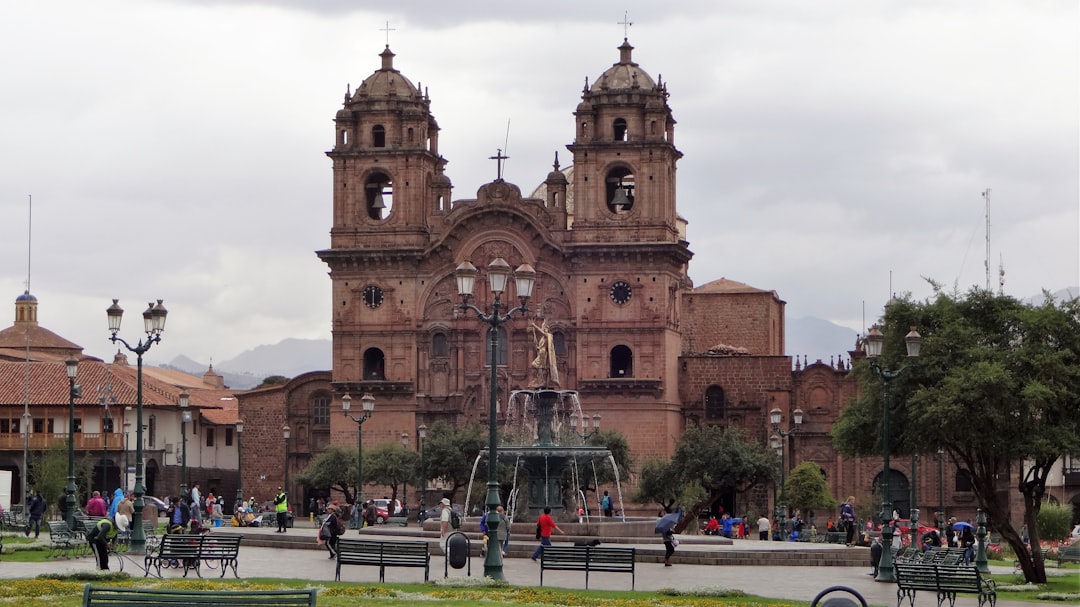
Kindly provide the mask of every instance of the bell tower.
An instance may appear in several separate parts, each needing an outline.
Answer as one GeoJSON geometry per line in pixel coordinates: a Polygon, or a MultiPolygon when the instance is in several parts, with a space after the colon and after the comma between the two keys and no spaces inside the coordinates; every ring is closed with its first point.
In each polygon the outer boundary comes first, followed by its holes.
{"type": "Polygon", "coordinates": [[[632,47],[624,37],[618,62],[608,69],[590,87],[587,82],[576,112],[575,142],[567,147],[573,154],[575,190],[574,221],[575,240],[610,241],[611,228],[619,227],[619,240],[627,239],[636,242],[678,242],[680,238],[675,205],[675,164],[682,155],[674,146],[674,119],[667,103],[668,93],[662,82],[654,80],[632,60],[632,47]]]}
{"type": "Polygon", "coordinates": [[[332,248],[377,247],[423,247],[426,243],[427,229],[431,216],[448,211],[451,186],[442,171],[445,161],[438,153],[438,125],[431,113],[429,97],[393,66],[394,53],[387,46],[381,54],[381,68],[362,82],[355,92],[346,92],[343,108],[336,113],[334,148],[326,154],[333,160],[334,174],[332,248]]]}

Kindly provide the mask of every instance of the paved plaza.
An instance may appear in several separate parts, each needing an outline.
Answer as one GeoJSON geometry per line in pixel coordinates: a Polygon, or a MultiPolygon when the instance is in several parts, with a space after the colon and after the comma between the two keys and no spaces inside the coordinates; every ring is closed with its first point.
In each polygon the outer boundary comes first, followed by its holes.
{"type": "MultiPolygon", "coordinates": [[[[869,567],[819,566],[724,566],[679,564],[679,555],[689,556],[696,551],[712,550],[737,551],[750,548],[776,550],[816,550],[815,544],[745,541],[726,546],[684,543],[679,546],[672,568],[657,562],[642,562],[637,565],[635,589],[644,591],[668,588],[725,587],[764,597],[808,601],[825,588],[836,585],[851,587],[861,593],[871,605],[896,606],[895,584],[875,582],[869,574],[869,567]]],[[[241,578],[264,577],[296,578],[328,582],[334,581],[335,562],[327,558],[328,553],[316,545],[315,529],[296,528],[276,537],[297,542],[302,537],[309,540],[311,549],[241,545],[239,571],[241,578]]],[[[94,558],[87,556],[69,559],[60,558],[43,563],[0,562],[0,578],[26,578],[45,573],[69,573],[95,570],[94,558]]],[[[539,564],[527,558],[511,557],[504,561],[504,576],[510,584],[525,586],[539,586],[539,564]]],[[[590,577],[590,589],[630,590],[630,575],[614,573],[592,573],[590,577]]],[[[584,572],[548,571],[544,575],[545,586],[584,588],[584,572]]],[[[378,567],[347,566],[342,568],[342,582],[378,583],[378,567]]],[[[417,583],[424,581],[422,569],[387,568],[386,582],[417,583]]],[[[273,529],[243,529],[252,544],[273,538],[273,529]]],[[[441,556],[432,556],[430,577],[434,580],[444,576],[445,559],[441,556]]],[[[124,572],[142,576],[142,559],[132,554],[125,563],[124,572]]],[[[915,607],[934,606],[937,600],[931,593],[919,593],[915,607]]],[[[1022,607],[1040,604],[1007,600],[1007,595],[998,594],[998,604],[1008,607],[1022,607]]],[[[473,576],[483,576],[483,559],[474,556],[471,563],[473,576]]],[[[957,599],[958,607],[976,607],[978,601],[971,596],[957,599]]],[[[163,578],[181,577],[181,572],[175,569],[162,569],[163,578]]],[[[448,577],[465,577],[466,569],[456,570],[450,567],[448,577]]],[[[654,550],[660,545],[659,541],[637,546],[642,549],[654,550]]],[[[221,571],[203,569],[203,576],[216,577],[221,571]]],[[[1012,568],[995,568],[994,573],[1009,573],[1012,568]]],[[[350,530],[345,537],[357,537],[357,531],[350,530]]],[[[521,542],[522,546],[535,546],[535,541],[521,542]]],[[[410,531],[403,529],[400,535],[408,535],[410,531]]]]}

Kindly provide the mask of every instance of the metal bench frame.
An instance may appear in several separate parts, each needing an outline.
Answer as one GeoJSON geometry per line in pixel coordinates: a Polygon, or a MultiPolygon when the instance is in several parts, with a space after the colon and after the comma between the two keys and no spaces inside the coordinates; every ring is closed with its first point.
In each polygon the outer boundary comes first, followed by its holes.
{"type": "Polygon", "coordinates": [[[379,567],[379,582],[385,582],[385,567],[415,567],[424,569],[424,582],[429,581],[430,561],[429,543],[425,542],[406,541],[383,541],[360,539],[350,539],[341,537],[338,541],[336,548],[337,555],[335,573],[335,581],[340,581],[341,565],[370,565],[379,567]]]}
{"type": "Polygon", "coordinates": [[[956,596],[958,592],[977,593],[979,607],[987,603],[992,607],[996,605],[996,592],[994,580],[985,577],[973,566],[954,566],[898,562],[894,564],[897,584],[897,607],[901,607],[902,602],[906,597],[909,607],[914,607],[914,601],[917,590],[932,591],[936,593],[938,607],[948,600],[949,607],[955,607],[956,596]]]}
{"type": "Polygon", "coordinates": [[[540,585],[543,586],[543,574],[545,570],[585,571],[585,588],[588,589],[590,572],[603,572],[630,573],[632,580],[631,589],[634,590],[636,553],[636,548],[624,548],[589,546],[544,546],[540,558],[540,585]]]}
{"type": "Polygon", "coordinates": [[[162,565],[174,561],[184,568],[183,577],[187,576],[189,570],[194,570],[201,579],[201,569],[200,564],[204,561],[215,561],[221,566],[221,578],[231,566],[235,577],[239,578],[237,569],[239,546],[244,536],[239,534],[211,534],[198,535],[168,534],[162,536],[160,543],[155,551],[147,553],[144,558],[144,577],[149,575],[152,566],[160,578],[162,565]]]}

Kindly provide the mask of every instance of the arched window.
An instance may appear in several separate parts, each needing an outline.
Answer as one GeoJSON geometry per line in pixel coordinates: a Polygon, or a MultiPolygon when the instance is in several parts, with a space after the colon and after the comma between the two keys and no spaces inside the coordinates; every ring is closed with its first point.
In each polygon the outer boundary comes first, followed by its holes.
{"type": "Polygon", "coordinates": [[[973,483],[970,471],[966,469],[961,469],[957,471],[955,478],[954,490],[958,492],[971,492],[973,489],[973,483]]]}
{"type": "Polygon", "coordinates": [[[366,178],[364,190],[367,215],[372,219],[380,220],[389,215],[393,205],[393,183],[389,176],[381,172],[375,172],[366,178]]]}
{"type": "Polygon", "coordinates": [[[432,356],[437,357],[447,357],[449,354],[448,342],[445,333],[441,332],[435,332],[432,337],[432,343],[431,347],[432,351],[432,356]]]}
{"type": "Polygon", "coordinates": [[[705,392],[705,417],[708,419],[722,419],[724,416],[724,392],[722,388],[718,386],[712,385],[707,388],[705,392]]]}
{"type": "Polygon", "coordinates": [[[614,119],[613,128],[614,141],[628,141],[627,124],[625,119],[621,118],[614,119]]]}
{"type": "Polygon", "coordinates": [[[617,378],[626,378],[633,377],[633,357],[631,349],[624,345],[618,345],[611,350],[610,357],[610,377],[617,378]]]}
{"type": "Polygon", "coordinates": [[[605,199],[609,211],[616,214],[630,211],[633,207],[635,195],[635,180],[632,171],[624,167],[617,167],[608,172],[606,178],[606,188],[605,199]]]}
{"type": "Polygon", "coordinates": [[[564,333],[560,331],[554,331],[552,337],[555,354],[560,357],[565,357],[567,354],[566,338],[564,333]]]}
{"type": "Polygon", "coordinates": [[[369,348],[364,352],[363,359],[363,376],[364,380],[372,380],[376,381],[385,380],[385,357],[382,351],[377,348],[369,348]]]}
{"type": "Polygon", "coordinates": [[[381,125],[375,125],[372,129],[372,135],[373,147],[381,148],[386,146],[385,128],[381,125]]]}
{"type": "MultiPolygon", "coordinates": [[[[507,334],[504,327],[500,326],[497,329],[497,365],[506,365],[508,356],[507,334]]],[[[484,344],[485,350],[485,364],[490,366],[491,362],[490,341],[491,335],[490,330],[485,335],[485,340],[484,344]]]]}
{"type": "Polygon", "coordinates": [[[328,426],[330,422],[330,397],[325,394],[317,394],[312,400],[312,420],[314,425],[324,426],[328,426]]]}

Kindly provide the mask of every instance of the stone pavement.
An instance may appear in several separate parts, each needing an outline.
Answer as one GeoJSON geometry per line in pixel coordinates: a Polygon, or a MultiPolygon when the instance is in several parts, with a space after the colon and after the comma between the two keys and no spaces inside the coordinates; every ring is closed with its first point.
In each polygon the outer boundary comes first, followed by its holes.
{"type": "MultiPolygon", "coordinates": [[[[813,566],[724,566],[679,564],[680,557],[710,547],[684,543],[677,549],[672,568],[657,562],[638,562],[635,588],[644,591],[668,588],[723,587],[765,597],[809,602],[823,589],[836,585],[851,587],[861,593],[871,605],[896,606],[895,585],[876,582],[869,574],[869,567],[813,566]]],[[[316,546],[314,529],[297,528],[276,537],[295,541],[303,537],[312,549],[290,549],[241,545],[239,570],[241,578],[264,577],[294,578],[330,582],[334,580],[334,561],[327,558],[328,552],[316,546]]],[[[44,573],[64,573],[94,570],[94,559],[88,556],[74,559],[57,559],[44,563],[0,562],[0,578],[28,578],[44,573]]],[[[525,586],[539,586],[539,564],[528,559],[511,557],[504,561],[504,576],[510,584],[525,586]]],[[[630,590],[630,578],[628,574],[594,573],[590,575],[590,589],[630,590]]],[[[545,586],[584,588],[584,572],[549,571],[544,574],[545,586]]],[[[378,582],[378,567],[347,566],[342,568],[342,582],[378,582]]],[[[387,568],[386,582],[417,583],[424,581],[421,569],[387,568]]],[[[776,550],[813,550],[813,545],[773,542],[760,542],[776,550]]],[[[125,563],[124,571],[135,576],[142,576],[142,559],[132,554],[125,563]]],[[[430,577],[434,580],[443,577],[445,560],[443,556],[432,556],[430,577]]],[[[252,543],[275,536],[273,530],[244,529],[252,543]]],[[[998,603],[1004,607],[1028,607],[1041,604],[1006,600],[1008,596],[999,594],[998,603]]],[[[931,593],[919,593],[916,607],[929,607],[936,599],[931,593]]],[[[471,559],[472,576],[483,576],[483,559],[475,557],[471,559]]],[[[977,607],[976,598],[962,597],[957,600],[958,607],[977,607]]],[[[163,578],[182,577],[176,569],[162,569],[163,578]]],[[[466,577],[466,569],[457,570],[450,568],[448,577],[466,577]]],[[[204,577],[218,577],[221,571],[203,569],[204,577]]],[[[738,550],[740,545],[760,543],[744,541],[723,549],[738,550]]],[[[994,573],[1009,573],[1012,568],[995,568],[994,573]]],[[[531,539],[520,547],[535,546],[531,539]]],[[[357,531],[351,530],[346,535],[356,537],[357,531]]],[[[640,547],[656,548],[655,542],[640,547]]]]}

